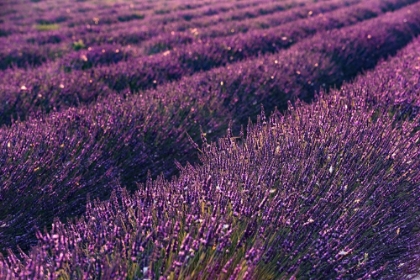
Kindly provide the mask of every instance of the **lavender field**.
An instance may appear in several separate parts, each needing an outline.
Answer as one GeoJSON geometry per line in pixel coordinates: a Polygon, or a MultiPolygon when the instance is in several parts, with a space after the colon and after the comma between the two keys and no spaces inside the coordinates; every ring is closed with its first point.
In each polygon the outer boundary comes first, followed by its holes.
{"type": "Polygon", "coordinates": [[[420,0],[17,0],[1,0],[0,5],[0,279],[393,279],[420,279],[420,0]]]}

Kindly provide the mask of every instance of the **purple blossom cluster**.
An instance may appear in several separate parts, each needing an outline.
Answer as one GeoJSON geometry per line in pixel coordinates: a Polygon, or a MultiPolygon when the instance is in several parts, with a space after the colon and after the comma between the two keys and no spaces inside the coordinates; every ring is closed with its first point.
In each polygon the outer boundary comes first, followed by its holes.
{"type": "MultiPolygon", "coordinates": [[[[53,60],[72,50],[71,43],[83,42],[83,44],[92,47],[98,44],[137,44],[142,41],[157,36],[163,31],[159,30],[164,28],[169,30],[166,22],[160,22],[164,19],[168,20],[167,16],[157,17],[151,17],[146,25],[141,26],[140,30],[132,27],[133,23],[125,23],[127,21],[143,19],[145,16],[136,12],[132,12],[128,14],[116,16],[112,13],[112,19],[105,20],[100,13],[89,16],[85,15],[87,19],[84,25],[71,23],[67,29],[59,28],[59,30],[44,31],[36,36],[30,34],[26,39],[20,34],[12,38],[8,37],[3,40],[6,45],[13,41],[14,45],[20,45],[19,50],[14,49],[5,49],[2,54],[3,58],[0,57],[0,69],[8,68],[12,66],[19,67],[24,67],[28,65],[18,62],[27,59],[31,66],[38,66],[48,60],[53,60]],[[24,55],[19,57],[20,60],[14,56],[16,52],[23,53],[33,53],[41,58],[33,62],[24,55]],[[59,55],[52,54],[46,50],[46,43],[53,44],[52,49],[57,49],[56,44],[60,43],[60,50],[59,55]],[[111,28],[102,28],[101,22],[106,22],[111,28]],[[118,25],[117,22],[123,22],[124,24],[118,25]],[[73,37],[77,39],[69,42],[73,37]],[[98,22],[94,23],[97,18],[98,22]]],[[[260,9],[264,10],[267,14],[288,8],[298,5],[293,0],[292,4],[288,3],[263,5],[260,9]]],[[[58,23],[54,20],[39,19],[41,20],[34,20],[39,24],[50,25],[58,23]]],[[[174,24],[180,24],[179,19],[187,16],[177,13],[173,15],[174,24]]],[[[200,22],[204,22],[198,11],[193,11],[195,15],[200,17],[200,22]]],[[[242,11],[241,13],[251,16],[249,11],[242,11]]],[[[172,29],[185,29],[185,27],[177,26],[172,29]]],[[[211,15],[220,21],[220,15],[211,15]]],[[[151,53],[150,49],[146,47],[145,53],[151,53]]],[[[170,35],[170,38],[179,42],[174,36],[170,35]]],[[[231,15],[226,18],[226,20],[230,19],[235,16],[231,15]]],[[[218,7],[212,7],[214,11],[218,7]]],[[[204,11],[202,15],[208,15],[204,11]]],[[[188,42],[181,39],[181,42],[188,42]]],[[[224,10],[220,6],[220,11],[224,10]]],[[[178,38],[178,33],[171,33],[176,34],[178,38]]]]}
{"type": "Polygon", "coordinates": [[[418,0],[319,0],[244,0],[227,2],[192,0],[98,2],[94,1],[9,0],[0,3],[0,88],[0,279],[412,279],[420,274],[420,39],[420,4],[418,0]]]}
{"type": "Polygon", "coordinates": [[[132,53],[130,48],[124,48],[120,46],[114,45],[100,45],[102,46],[89,47],[87,50],[76,52],[71,53],[64,57],[62,61],[62,65],[66,71],[79,70],[85,70],[101,65],[107,65],[114,64],[118,62],[127,60],[131,58],[132,53]]]}
{"type": "MultiPolygon", "coordinates": [[[[273,37],[261,35],[257,32],[235,36],[239,40],[243,35],[243,40],[227,44],[223,40],[213,41],[208,44],[191,44],[179,50],[154,56],[136,59],[105,66],[92,68],[90,72],[76,72],[55,74],[54,66],[47,65],[43,68],[24,72],[8,71],[1,80],[6,81],[0,90],[1,112],[0,124],[10,124],[12,119],[26,119],[28,115],[42,111],[49,112],[95,101],[98,97],[107,99],[109,92],[118,91],[122,96],[155,86],[157,93],[167,95],[167,91],[194,92],[203,90],[203,85],[207,84],[206,90],[228,90],[230,96],[224,97],[225,101],[234,105],[241,100],[248,104],[256,104],[259,99],[271,103],[267,94],[285,96],[284,101],[295,95],[309,100],[315,91],[323,87],[336,86],[366,68],[373,67],[378,60],[393,53],[407,43],[412,37],[420,32],[419,3],[404,9],[346,27],[321,33],[296,44],[288,50],[250,60],[256,52],[271,51],[293,44],[295,37],[285,41],[282,33],[271,33],[273,37]],[[227,65],[178,82],[181,86],[168,85],[157,86],[171,80],[177,80],[184,76],[223,64],[227,65]],[[76,87],[77,98],[70,99],[65,92],[73,92],[76,87]],[[276,38],[282,43],[273,47],[276,38]],[[233,60],[244,60],[231,66],[233,60]],[[348,43],[354,46],[342,49],[348,43]],[[41,96],[34,99],[40,102],[33,101],[34,96],[41,96]],[[377,25],[384,25],[378,30],[377,25]],[[22,85],[26,88],[23,92],[22,85]]],[[[314,21],[320,24],[320,31],[331,28],[335,23],[337,27],[346,22],[361,21],[355,15],[363,16],[367,10],[378,10],[384,2],[368,2],[371,8],[361,8],[357,5],[346,8],[349,18],[343,17],[341,12],[332,12],[323,16],[305,20],[302,27],[286,24],[284,28],[285,32],[307,32],[312,33],[316,31],[314,21]]],[[[84,55],[75,57],[81,66],[94,64],[84,55]]],[[[255,111],[243,114],[244,119],[259,112],[255,111]]],[[[109,53],[116,56],[111,47],[109,53]]],[[[147,91],[144,95],[156,95],[147,91]]]]}
{"type": "Polygon", "coordinates": [[[180,176],[169,181],[162,178],[154,180],[148,179],[132,196],[118,186],[108,201],[88,202],[85,215],[81,218],[64,224],[56,219],[50,232],[37,232],[38,244],[28,253],[21,251],[20,258],[12,252],[0,262],[1,277],[35,278],[69,278],[85,279],[93,276],[109,279],[128,279],[169,277],[197,279],[216,277],[237,279],[296,278],[365,278],[398,279],[420,271],[418,253],[420,239],[418,212],[420,168],[419,132],[413,133],[417,122],[404,122],[396,128],[384,110],[375,116],[361,97],[353,93],[338,94],[323,96],[311,105],[291,106],[285,116],[275,112],[267,121],[263,112],[255,125],[248,123],[247,136],[234,137],[229,133],[216,144],[204,142],[200,153],[201,165],[180,166],[180,176]]]}
{"type": "MultiPolygon", "coordinates": [[[[65,25],[61,24],[60,27],[61,34],[66,34],[70,39],[72,35],[80,35],[79,33],[100,28],[102,32],[109,32],[118,28],[120,32],[125,29],[131,29],[133,22],[125,22],[126,17],[131,17],[133,21],[151,18],[147,23],[153,23],[154,28],[160,25],[163,25],[157,29],[168,27],[169,28],[176,28],[168,23],[168,13],[164,11],[170,11],[172,19],[169,21],[174,24],[178,24],[180,29],[186,29],[183,25],[202,21],[211,16],[213,20],[206,23],[208,26],[217,22],[231,20],[235,13],[240,13],[247,14],[247,11],[241,12],[242,9],[251,7],[250,11],[261,5],[262,10],[267,6],[273,6],[273,1],[270,2],[260,1],[247,1],[246,3],[230,4],[227,5],[212,1],[207,1],[207,6],[202,3],[190,3],[186,5],[175,3],[170,6],[170,10],[158,8],[161,6],[159,2],[152,4],[146,4],[138,1],[131,3],[117,3],[110,6],[106,4],[104,5],[87,1],[74,6],[71,4],[57,6],[55,2],[49,2],[45,5],[39,4],[31,11],[27,11],[24,5],[15,3],[10,10],[5,9],[4,16],[5,23],[3,30],[8,33],[3,36],[9,36],[15,33],[20,35],[18,38],[27,34],[27,28],[39,21],[42,23],[58,23],[54,20],[46,20],[42,18],[53,18],[57,17],[57,8],[60,12],[65,11],[65,17],[70,18],[65,21],[65,25]],[[184,21],[185,11],[189,11],[200,17],[201,21],[194,20],[184,21]],[[12,16],[22,10],[25,12],[25,18],[19,17],[12,16]],[[70,19],[73,13],[77,13],[78,17],[73,20],[70,19]],[[109,23],[111,20],[116,22],[111,25],[102,25],[102,23],[109,23]],[[102,16],[107,19],[101,20],[102,16]],[[119,16],[122,20],[118,21],[119,16]]],[[[30,37],[34,37],[31,33],[30,37]]]]}
{"type": "Polygon", "coordinates": [[[204,28],[196,27],[183,32],[174,32],[162,34],[144,42],[143,46],[147,54],[152,54],[174,49],[176,47],[182,44],[196,42],[200,42],[218,37],[230,36],[239,33],[245,33],[252,30],[265,29],[278,26],[283,24],[301,19],[318,15],[322,13],[328,12],[360,2],[359,0],[352,0],[348,1],[330,1],[326,3],[301,3],[307,5],[302,5],[271,14],[260,16],[244,21],[242,20],[238,21],[224,22],[204,28]]]}

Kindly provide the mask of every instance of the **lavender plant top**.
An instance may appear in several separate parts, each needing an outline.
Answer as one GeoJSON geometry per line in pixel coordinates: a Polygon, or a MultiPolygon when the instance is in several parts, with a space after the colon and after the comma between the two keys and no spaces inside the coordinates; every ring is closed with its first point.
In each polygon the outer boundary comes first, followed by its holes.
{"type": "Polygon", "coordinates": [[[416,0],[311,0],[169,1],[0,0],[0,279],[411,279],[420,275],[420,3],[416,0]]]}
{"type": "Polygon", "coordinates": [[[419,132],[415,128],[420,116],[413,122],[401,122],[396,126],[384,111],[374,114],[362,97],[353,94],[341,95],[337,93],[328,97],[322,97],[311,105],[291,107],[285,117],[276,112],[266,121],[264,111],[255,125],[248,124],[246,136],[233,137],[230,133],[216,143],[208,144],[205,140],[201,150],[201,165],[180,167],[180,177],[167,182],[162,178],[149,180],[130,196],[125,189],[117,188],[109,201],[88,202],[86,214],[80,219],[65,224],[56,220],[50,232],[37,232],[38,244],[28,253],[20,252],[22,260],[9,250],[9,256],[0,262],[1,277],[34,278],[68,278],[85,279],[93,276],[108,279],[170,278],[181,279],[291,279],[345,279],[349,278],[378,279],[400,279],[419,272],[418,250],[420,245],[419,212],[419,132]]]}

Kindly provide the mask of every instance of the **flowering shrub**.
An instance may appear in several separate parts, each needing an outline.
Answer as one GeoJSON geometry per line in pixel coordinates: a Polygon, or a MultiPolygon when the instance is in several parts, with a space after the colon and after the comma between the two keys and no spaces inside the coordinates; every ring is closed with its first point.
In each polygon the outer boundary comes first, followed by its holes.
{"type": "Polygon", "coordinates": [[[96,66],[103,65],[108,65],[112,64],[129,59],[132,55],[130,49],[124,48],[120,46],[114,45],[102,45],[100,46],[90,47],[85,51],[73,52],[69,54],[64,58],[62,63],[66,71],[77,70],[86,70],[96,66]]]}
{"type": "Polygon", "coordinates": [[[37,50],[32,48],[27,48],[17,51],[18,50],[13,50],[7,53],[0,53],[0,70],[3,70],[13,66],[21,67],[21,68],[33,66],[38,66],[47,61],[48,54],[42,53],[37,52],[37,50]]]}
{"type": "MultiPolygon", "coordinates": [[[[200,138],[199,125],[212,141],[220,137],[227,126],[227,120],[231,120],[234,132],[250,117],[254,118],[261,103],[270,111],[276,106],[282,110],[286,109],[288,100],[294,101],[299,97],[306,97],[308,102],[316,86],[308,86],[307,80],[313,81],[320,88],[322,84],[332,85],[346,77],[338,70],[341,64],[335,64],[328,56],[335,52],[344,56],[339,63],[348,63],[348,59],[370,60],[369,52],[376,54],[377,48],[362,48],[371,40],[363,36],[367,32],[375,38],[386,32],[387,36],[383,40],[386,54],[392,44],[399,48],[407,41],[392,40],[401,34],[393,30],[399,28],[397,16],[394,25],[383,23],[384,29],[374,29],[374,23],[363,25],[370,31],[350,32],[344,43],[360,37],[359,46],[353,47],[354,57],[342,52],[338,44],[332,50],[327,43],[325,54],[321,52],[306,56],[305,43],[281,56],[268,56],[256,61],[244,62],[233,68],[225,67],[185,78],[175,84],[169,84],[147,94],[125,97],[107,94],[109,98],[89,107],[67,110],[25,122],[0,130],[0,138],[3,148],[0,153],[1,169],[2,176],[0,180],[2,186],[0,208],[4,214],[0,218],[9,226],[0,230],[5,233],[0,237],[5,247],[14,247],[18,244],[26,251],[34,241],[33,226],[43,227],[50,224],[55,215],[63,219],[70,216],[82,214],[86,194],[91,193],[92,197],[107,198],[114,187],[114,179],[132,191],[137,183],[145,180],[148,168],[154,177],[163,172],[166,178],[176,174],[174,158],[184,164],[188,161],[195,162],[197,157],[193,146],[188,142],[188,134],[197,142],[200,138]],[[36,202],[43,207],[24,209],[20,208],[22,204],[30,205],[36,202]],[[16,189],[21,195],[16,198],[16,189]]],[[[67,95],[68,106],[107,89],[99,83],[93,83],[89,88],[90,77],[74,72],[73,89],[66,83],[56,85],[57,96],[67,95]]],[[[314,38],[313,48],[318,47],[324,39],[334,42],[336,32],[314,38]]],[[[31,88],[21,88],[22,94],[26,92],[32,92],[31,88]]],[[[28,98],[25,106],[34,106],[28,98]]]]}
{"type": "MultiPolygon", "coordinates": [[[[263,32],[258,31],[221,38],[216,38],[207,42],[189,44],[182,48],[160,54],[154,57],[143,57],[134,62],[120,63],[112,67],[98,69],[97,73],[98,79],[105,80],[111,88],[120,91],[128,87],[133,91],[138,91],[154,86],[153,80],[158,84],[171,80],[176,80],[183,76],[190,75],[199,71],[204,71],[234,62],[251,58],[259,54],[274,53],[289,47],[298,41],[306,42],[302,40],[318,32],[351,25],[382,13],[387,10],[382,1],[371,1],[358,5],[352,6],[333,12],[325,14],[325,17],[316,17],[291,23],[267,30],[263,32]]],[[[407,9],[397,11],[394,18],[389,20],[393,22],[399,21],[399,17],[405,16],[407,9]]],[[[410,34],[417,28],[416,18],[412,17],[413,25],[410,34]]],[[[377,23],[382,20],[379,18],[371,23],[377,29],[377,23]]],[[[353,28],[357,31],[363,24],[353,28]]],[[[308,40],[307,46],[315,42],[308,40]]],[[[377,31],[386,33],[384,28],[377,31]]],[[[409,0],[406,4],[413,3],[409,0]]]]}
{"type": "MultiPolygon", "coordinates": [[[[289,3],[283,3],[284,9],[277,11],[273,14],[269,13],[262,16],[252,17],[252,19],[244,20],[223,21],[207,27],[202,24],[206,21],[202,19],[191,28],[187,29],[184,27],[172,28],[178,31],[184,32],[176,32],[164,33],[148,40],[143,44],[146,53],[153,54],[173,49],[181,45],[188,43],[206,41],[213,38],[233,35],[239,33],[244,33],[257,29],[275,27],[283,24],[323,13],[330,12],[360,2],[359,0],[351,0],[349,1],[333,1],[317,3],[313,3],[303,2],[296,5],[296,1],[289,3]]],[[[244,14],[250,15],[250,10],[244,14]]],[[[260,8],[262,11],[267,9],[260,8]]],[[[255,13],[255,7],[252,11],[255,13]]]]}
{"type": "Polygon", "coordinates": [[[420,12],[419,0],[360,1],[254,0],[228,2],[192,0],[183,4],[178,1],[88,1],[0,1],[0,72],[0,253],[0,279],[378,279],[410,279],[420,274],[420,160],[420,98],[419,94],[420,12]],[[268,119],[262,107],[272,114],[268,119]]]}
{"type": "MultiPolygon", "coordinates": [[[[78,88],[76,92],[82,92],[83,98],[79,98],[81,104],[90,103],[100,97],[106,97],[111,92],[110,88],[124,94],[155,87],[171,80],[178,80],[201,69],[213,67],[223,61],[228,63],[226,67],[210,70],[209,74],[194,76],[180,82],[182,86],[165,85],[156,89],[166,95],[168,91],[178,90],[185,91],[196,91],[207,84],[218,91],[223,81],[223,91],[231,93],[224,100],[235,105],[238,101],[256,105],[257,99],[268,101],[265,105],[274,104],[268,96],[281,95],[285,97],[279,107],[284,106],[286,100],[298,95],[308,101],[316,90],[333,86],[339,86],[344,80],[348,80],[364,69],[373,67],[379,59],[394,53],[410,41],[420,30],[419,3],[368,21],[363,21],[358,24],[320,34],[296,44],[288,50],[271,55],[267,55],[230,66],[228,55],[233,55],[237,58],[250,58],[263,46],[270,46],[273,41],[254,33],[260,40],[248,40],[240,41],[243,48],[241,52],[234,49],[227,50],[216,43],[205,45],[191,44],[189,48],[196,50],[189,55],[188,49],[184,49],[174,54],[164,54],[143,58],[138,61],[132,59],[112,65],[92,68],[89,73],[72,73],[68,76],[54,73],[46,77],[45,72],[53,72],[50,65],[42,70],[38,69],[23,73],[9,72],[1,79],[8,88],[0,90],[0,99],[5,109],[0,123],[11,124],[10,115],[14,113],[24,119],[28,113],[41,111],[32,101],[33,95],[31,88],[41,88],[37,93],[43,96],[43,109],[49,113],[54,108],[65,108],[79,104],[75,102],[66,102],[66,95],[56,94],[58,85],[62,84],[68,89],[78,88]],[[22,83],[31,92],[28,96],[20,94],[22,83]],[[83,90],[93,85],[99,90],[83,90]],[[12,84],[16,85],[14,91],[9,89],[12,84]],[[345,44],[353,45],[342,50],[345,44]],[[19,102],[13,101],[20,98],[19,102]]],[[[381,2],[367,2],[372,8],[357,9],[357,6],[347,8],[350,18],[342,17],[342,12],[329,15],[332,23],[338,19],[337,27],[345,21],[353,22],[361,20],[354,15],[366,13],[365,9],[379,10],[381,2]]],[[[87,57],[76,53],[76,64],[81,63],[79,67],[93,65],[87,57]]],[[[313,18],[322,26],[321,30],[333,24],[328,23],[327,18],[313,18]]],[[[311,18],[307,20],[303,29],[316,29],[311,18]]],[[[259,112],[255,111],[243,113],[245,119],[259,112]]],[[[98,55],[93,61],[100,60],[102,56],[98,55]]],[[[113,58],[112,47],[109,53],[113,58]]],[[[287,40],[286,45],[292,44],[287,40]]],[[[272,111],[273,106],[267,108],[272,111]]]]}
{"type": "Polygon", "coordinates": [[[374,118],[364,102],[355,95],[336,95],[319,99],[313,105],[292,107],[285,117],[275,112],[267,121],[263,112],[256,125],[248,124],[246,139],[242,134],[239,144],[231,134],[219,140],[218,144],[203,142],[200,166],[179,166],[182,174],[169,182],[163,179],[149,180],[132,195],[120,188],[113,192],[110,200],[89,202],[84,217],[66,224],[55,220],[51,232],[37,233],[38,245],[28,253],[21,252],[22,261],[9,250],[9,256],[0,262],[1,277],[57,278],[68,277],[83,279],[93,277],[112,279],[128,279],[169,277],[194,279],[227,278],[263,279],[272,278],[367,278],[398,279],[419,272],[420,261],[417,254],[420,246],[419,211],[419,160],[419,132],[414,133],[415,123],[405,122],[394,128],[392,120],[382,111],[374,118]]]}

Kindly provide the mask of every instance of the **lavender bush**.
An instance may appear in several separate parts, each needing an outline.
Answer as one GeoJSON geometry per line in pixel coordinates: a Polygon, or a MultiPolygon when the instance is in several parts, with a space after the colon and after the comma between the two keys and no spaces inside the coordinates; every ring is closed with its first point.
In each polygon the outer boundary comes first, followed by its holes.
{"type": "MultiPolygon", "coordinates": [[[[136,181],[141,181],[146,177],[147,169],[151,169],[154,177],[163,171],[167,178],[175,173],[173,159],[177,159],[184,164],[195,159],[195,151],[188,141],[187,134],[197,141],[200,137],[199,126],[214,140],[220,137],[229,119],[233,121],[233,127],[238,127],[257,110],[259,102],[271,110],[276,105],[282,110],[286,109],[287,100],[294,100],[304,93],[311,94],[312,87],[307,87],[305,82],[292,84],[296,78],[334,84],[342,75],[322,53],[309,59],[303,56],[304,51],[291,50],[283,57],[290,60],[281,69],[274,56],[265,58],[257,64],[251,61],[233,69],[227,68],[223,71],[214,71],[183,80],[175,87],[171,85],[148,94],[130,97],[126,100],[114,95],[109,99],[94,106],[67,111],[20,124],[1,131],[1,141],[4,147],[1,155],[2,167],[3,202],[0,206],[4,214],[1,219],[10,226],[3,229],[3,243],[10,247],[20,244],[25,250],[33,243],[31,227],[36,224],[42,227],[52,221],[53,215],[63,218],[76,214],[81,214],[86,194],[90,192],[93,197],[106,198],[112,189],[110,179],[117,178],[123,186],[133,189],[136,181]],[[37,201],[42,207],[28,211],[19,207],[22,203],[31,204],[37,201]],[[291,74],[273,80],[271,70],[291,74]],[[294,69],[312,69],[321,72],[302,72],[299,76],[294,69]],[[23,196],[16,198],[15,192],[18,188],[23,196]],[[328,72],[331,80],[321,80],[328,72]]],[[[371,40],[365,36],[362,28],[358,33],[353,33],[346,39],[361,38],[360,46],[371,40]]],[[[385,32],[392,37],[392,28],[399,28],[396,19],[394,24],[377,33],[385,32]]],[[[370,56],[356,55],[351,59],[370,60],[370,56]]],[[[391,39],[377,35],[383,39],[390,46],[391,39]]],[[[394,41],[397,47],[404,41],[394,41]]],[[[367,29],[373,32],[373,28],[365,24],[367,29]]],[[[332,43],[335,37],[333,32],[330,36],[332,43]]],[[[366,51],[360,48],[361,54],[366,55],[366,51]]],[[[342,51],[339,44],[335,49],[342,51]]],[[[373,54],[378,48],[371,48],[373,54]]],[[[359,48],[352,48],[356,53],[359,48]]],[[[328,55],[335,53],[329,50],[328,55]]]]}
{"type": "MultiPolygon", "coordinates": [[[[167,176],[173,174],[172,156],[183,162],[194,159],[193,147],[189,145],[184,130],[195,138],[199,140],[198,124],[203,125],[205,132],[215,140],[224,128],[226,119],[232,119],[237,122],[239,118],[233,115],[239,111],[226,111],[215,93],[199,96],[192,91],[190,96],[174,91],[172,96],[167,92],[168,102],[167,106],[157,99],[152,107],[145,105],[155,102],[143,96],[129,102],[123,102],[117,106],[114,100],[88,110],[70,111],[60,114],[55,114],[45,120],[29,122],[2,133],[2,141],[5,153],[2,154],[2,162],[9,163],[2,168],[4,186],[8,186],[9,192],[3,191],[2,195],[4,203],[2,207],[6,213],[20,213],[1,218],[10,225],[2,230],[6,237],[2,242],[11,245],[17,243],[26,249],[31,225],[42,225],[44,220],[52,220],[52,214],[48,209],[54,207],[55,214],[63,218],[70,214],[80,213],[80,205],[84,200],[87,192],[105,198],[112,188],[112,184],[103,184],[116,176],[121,178],[125,185],[133,185],[133,180],[139,180],[145,176],[147,168],[151,167],[154,176],[164,171],[167,176]],[[14,189],[28,190],[30,194],[26,199],[26,204],[32,204],[35,195],[42,208],[28,212],[15,206],[22,205],[15,197],[14,189]],[[16,227],[21,228],[20,239],[15,239],[16,227]],[[59,201],[73,201],[71,204],[56,206],[59,201]],[[40,162],[49,162],[49,166],[40,168],[40,162]],[[49,188],[37,188],[47,183],[49,188]],[[74,150],[74,154],[68,155],[67,150],[74,150]],[[6,159],[15,158],[14,164],[6,159]],[[84,127],[84,132],[80,131],[79,127],[84,127]],[[13,135],[19,135],[20,141],[13,135]]],[[[379,78],[371,82],[383,87],[393,80],[393,76],[390,71],[387,82],[385,75],[375,75],[379,78]]],[[[401,85],[400,90],[415,89],[414,85],[401,85]]],[[[414,62],[411,67],[415,72],[416,60],[407,59],[414,62]]],[[[241,106],[242,110],[249,110],[253,106],[241,106]]],[[[417,40],[409,47],[414,48],[419,45],[417,40]]],[[[388,63],[380,68],[391,68],[388,63]]],[[[412,58],[417,52],[412,51],[412,58]]],[[[396,65],[397,70],[402,65],[396,65]]],[[[20,202],[25,198],[19,197],[20,202]]],[[[415,77],[408,77],[414,81],[415,77]]]]}
{"type": "Polygon", "coordinates": [[[419,132],[413,133],[416,123],[404,122],[396,128],[383,110],[374,118],[362,99],[353,94],[343,95],[337,94],[317,101],[311,105],[291,108],[285,117],[276,112],[267,121],[263,112],[256,125],[248,124],[247,136],[234,137],[230,134],[219,140],[218,144],[205,142],[201,149],[202,165],[181,167],[180,177],[169,181],[160,178],[139,186],[138,192],[130,196],[125,189],[118,188],[109,201],[88,203],[85,216],[67,224],[55,221],[51,232],[37,233],[38,245],[28,253],[20,253],[22,260],[9,251],[9,256],[0,262],[2,276],[24,278],[71,278],[83,279],[94,276],[107,279],[170,278],[206,279],[215,278],[265,279],[302,278],[362,278],[401,279],[419,271],[418,251],[420,246],[419,211],[418,203],[419,165],[419,132]]]}
{"type": "Polygon", "coordinates": [[[114,64],[121,61],[130,59],[132,55],[131,49],[126,48],[122,48],[122,46],[114,45],[102,45],[100,46],[90,47],[85,51],[75,52],[71,53],[64,58],[63,57],[62,64],[66,71],[79,70],[86,70],[96,66],[103,65],[107,65],[114,64]]]}
{"type": "Polygon", "coordinates": [[[143,44],[146,53],[153,54],[173,49],[182,44],[202,41],[218,37],[230,36],[235,34],[248,32],[252,30],[265,29],[277,26],[300,19],[310,17],[316,16],[322,13],[330,12],[338,9],[344,7],[359,3],[359,0],[352,0],[348,1],[333,1],[309,4],[306,1],[303,5],[271,14],[256,17],[246,21],[240,20],[241,21],[224,22],[214,25],[202,28],[194,27],[182,32],[177,32],[165,33],[150,39],[143,44]]]}
{"type": "MultiPolygon", "coordinates": [[[[151,18],[145,26],[143,36],[137,32],[132,33],[133,41],[129,40],[130,36],[126,30],[133,31],[132,25],[126,25],[116,28],[117,24],[112,24],[113,27],[111,35],[109,29],[99,29],[99,32],[91,27],[92,22],[88,22],[88,32],[85,30],[76,29],[76,33],[73,26],[70,30],[65,30],[60,26],[59,30],[43,32],[41,33],[51,33],[54,35],[38,34],[34,37],[31,33],[26,40],[22,40],[22,34],[13,38],[8,38],[3,42],[9,45],[11,40],[23,50],[28,49],[42,57],[42,61],[37,63],[32,63],[32,66],[38,66],[48,60],[55,60],[57,56],[52,55],[45,51],[45,43],[57,44],[57,41],[62,42],[62,34],[67,32],[66,37],[70,38],[76,36],[80,39],[75,41],[81,41],[92,47],[95,45],[105,43],[136,43],[140,40],[159,35],[159,30],[165,26],[156,27],[163,24],[151,18]],[[34,41],[41,46],[33,46],[34,41]],[[129,36],[127,41],[124,39],[126,34],[129,36]],[[27,44],[28,41],[32,44],[27,44]]],[[[26,64],[18,63],[13,60],[13,55],[15,50],[9,50],[1,55],[5,56],[0,61],[1,70],[12,66],[23,67],[27,66],[26,64]]],[[[186,43],[191,42],[191,35],[183,36],[172,32],[165,35],[164,38],[169,38],[169,44],[178,43],[186,43]]],[[[163,50],[159,45],[165,44],[160,38],[148,43],[151,47],[145,46],[145,53],[151,53],[158,49],[163,50]]],[[[287,8],[293,8],[297,3],[294,1],[290,3],[276,4],[273,7],[282,11],[287,8]]],[[[120,15],[113,20],[108,20],[108,24],[119,22],[124,22],[129,20],[121,20],[127,17],[132,18],[137,14],[120,15]]],[[[53,20],[35,20],[39,24],[49,25],[57,23],[53,20]]],[[[67,46],[63,43],[60,47],[61,53],[72,51],[67,41],[67,46]]],[[[291,18],[292,19],[280,21],[285,22],[293,20],[293,15],[302,14],[302,11],[294,11],[291,18]]],[[[329,11],[328,7],[323,5],[323,11],[329,11]]],[[[279,17],[283,18],[283,15],[275,14],[275,18],[279,17]]],[[[174,15],[175,20],[183,15],[174,15]]],[[[332,3],[331,6],[336,9],[337,4],[332,3]]],[[[312,8],[311,11],[316,13],[318,11],[312,8]]],[[[200,23],[205,20],[200,16],[200,23]]],[[[25,56],[20,59],[25,62],[25,56]]],[[[223,26],[224,31],[227,26],[223,26]]],[[[52,46],[52,48],[57,48],[57,46],[52,46]]],[[[102,26],[96,24],[93,26],[102,26]]],[[[72,54],[74,57],[78,54],[72,54]]],[[[221,24],[226,25],[223,21],[221,24]]],[[[229,30],[228,34],[232,35],[229,30]]],[[[249,15],[249,12],[244,13],[249,15]]]]}
{"type": "Polygon", "coordinates": [[[183,3],[179,0],[157,1],[102,1],[7,0],[0,3],[0,145],[0,279],[396,279],[410,279],[420,274],[419,135],[420,131],[419,60],[420,6],[417,0],[277,1],[247,0],[225,2],[193,0],[183,3]],[[261,106],[271,114],[268,119],[261,106]]]}
{"type": "MultiPolygon", "coordinates": [[[[197,86],[201,88],[204,82],[214,89],[219,89],[222,80],[227,86],[232,82],[230,97],[224,102],[238,101],[243,98],[235,93],[243,91],[237,80],[245,84],[246,91],[262,92],[263,96],[280,94],[288,96],[297,94],[309,100],[314,91],[327,86],[338,85],[344,80],[348,79],[364,68],[373,67],[379,59],[393,53],[404,45],[420,31],[420,22],[417,13],[417,3],[402,10],[374,19],[328,33],[324,33],[298,43],[288,51],[235,65],[231,67],[216,69],[210,72],[211,82],[206,76],[205,81],[199,81],[197,86]],[[347,42],[352,42],[353,48],[341,49],[347,42]],[[342,42],[337,43],[337,38],[341,38],[342,42]],[[255,71],[255,65],[261,65],[255,71]],[[384,28],[376,28],[383,24],[384,28]],[[282,66],[282,73],[278,70],[282,66]],[[313,51],[307,52],[311,47],[313,51]],[[257,79],[260,83],[254,83],[257,79]],[[280,89],[276,89],[279,83],[280,89]]],[[[261,40],[246,40],[239,44],[244,49],[240,52],[233,48],[229,51],[223,47],[217,48],[218,43],[213,44],[214,50],[207,52],[213,45],[191,46],[191,50],[197,49],[190,54],[185,49],[173,54],[153,56],[136,61],[122,62],[113,65],[93,68],[90,73],[72,73],[69,78],[62,74],[58,77],[54,74],[46,76],[44,72],[52,72],[53,66],[46,67],[45,71],[17,72],[10,72],[1,80],[8,81],[6,89],[0,89],[0,99],[4,100],[3,118],[0,123],[11,124],[11,114],[15,114],[26,120],[27,113],[41,111],[32,101],[34,88],[42,90],[35,93],[42,95],[43,110],[49,112],[56,108],[63,108],[91,102],[100,97],[106,97],[110,91],[92,90],[82,90],[93,84],[100,88],[110,88],[122,92],[125,96],[128,92],[157,86],[170,80],[175,80],[204,68],[211,68],[220,63],[228,63],[230,53],[240,60],[254,56],[256,51],[265,46],[269,49],[273,41],[255,33],[261,40]],[[65,102],[59,93],[63,90],[56,88],[62,84],[66,88],[80,87],[84,97],[79,98],[80,102],[65,102]],[[27,98],[21,94],[22,83],[28,90],[27,98]],[[87,77],[84,81],[77,80],[78,76],[87,77]],[[254,42],[265,42],[262,46],[254,42]],[[220,51],[226,52],[222,57],[220,51]]],[[[246,95],[246,103],[253,104],[260,93],[246,95]]],[[[323,18],[317,20],[322,28],[328,28],[323,18]]],[[[243,114],[245,118],[258,112],[254,111],[243,114]]],[[[158,90],[165,93],[169,90],[165,86],[158,90]]],[[[197,84],[194,76],[188,83],[197,84]]],[[[192,90],[198,90],[193,86],[186,85],[192,90]]],[[[374,2],[368,4],[378,9],[374,2]]],[[[267,106],[272,103],[268,97],[267,102],[267,106]]],[[[348,18],[340,18],[342,23],[348,18]]],[[[290,41],[281,44],[291,45],[290,41]]],[[[350,18],[355,15],[349,12],[350,18]]],[[[366,12],[362,9],[362,15],[366,12]]],[[[334,18],[342,13],[338,13],[334,18]]]]}

